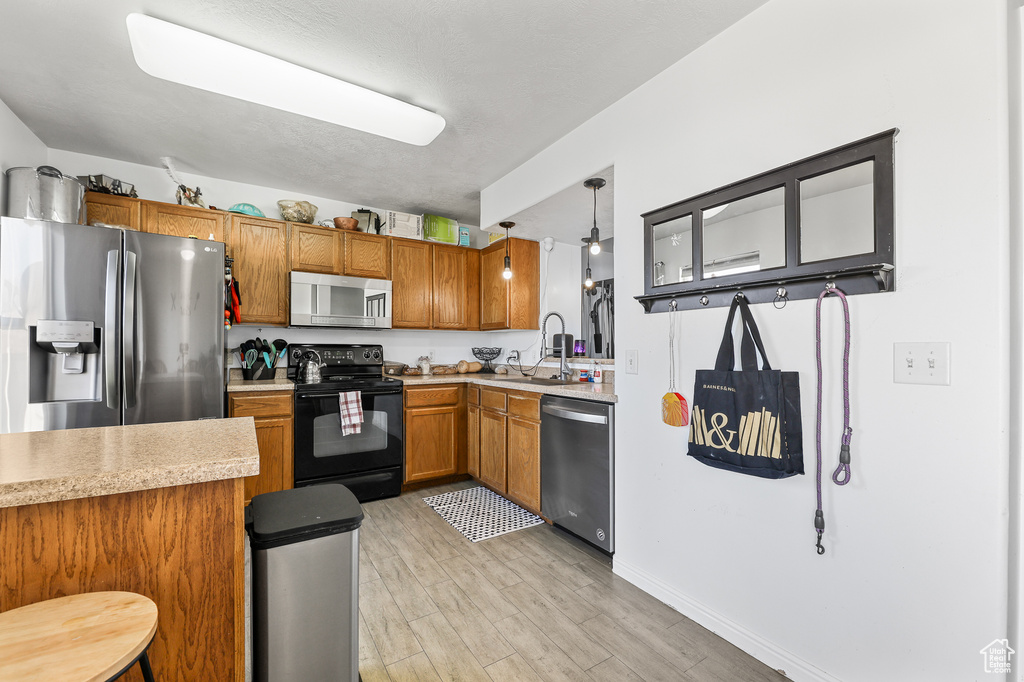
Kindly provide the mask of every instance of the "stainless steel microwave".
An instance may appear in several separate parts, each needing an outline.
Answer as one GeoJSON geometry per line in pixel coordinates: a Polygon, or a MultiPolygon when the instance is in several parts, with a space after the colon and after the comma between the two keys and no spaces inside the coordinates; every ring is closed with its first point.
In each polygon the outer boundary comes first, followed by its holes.
{"type": "Polygon", "coordinates": [[[386,280],[337,276],[291,271],[290,276],[291,287],[290,302],[290,325],[297,326],[391,329],[392,325],[392,281],[386,280]]]}

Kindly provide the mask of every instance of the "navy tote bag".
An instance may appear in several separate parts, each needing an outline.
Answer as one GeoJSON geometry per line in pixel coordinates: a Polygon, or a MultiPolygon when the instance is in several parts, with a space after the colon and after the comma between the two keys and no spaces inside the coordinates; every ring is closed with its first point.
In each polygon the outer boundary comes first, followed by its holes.
{"type": "Polygon", "coordinates": [[[740,294],[735,297],[730,307],[725,331],[714,369],[696,371],[688,449],[688,455],[712,467],[765,478],[782,478],[804,473],[798,373],[775,370],[771,368],[758,330],[745,298],[740,294]],[[736,310],[740,310],[743,333],[741,340],[741,371],[734,370],[734,345],[732,328],[736,310]],[[761,369],[757,367],[755,348],[762,361],[761,369]]]}

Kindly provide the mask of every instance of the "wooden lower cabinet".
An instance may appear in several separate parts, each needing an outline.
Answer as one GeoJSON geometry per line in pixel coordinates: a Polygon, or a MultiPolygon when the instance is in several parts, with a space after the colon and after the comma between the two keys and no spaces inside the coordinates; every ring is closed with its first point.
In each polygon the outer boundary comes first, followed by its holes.
{"type": "Polygon", "coordinates": [[[292,391],[252,391],[229,394],[228,417],[254,417],[257,440],[260,456],[260,474],[244,478],[244,501],[246,505],[256,495],[294,487],[293,396],[292,391]]]}
{"type": "Polygon", "coordinates": [[[467,422],[468,442],[467,446],[468,462],[468,473],[474,477],[479,478],[480,466],[480,442],[479,438],[480,416],[480,409],[478,405],[469,404],[467,408],[467,422]]]}
{"type": "Polygon", "coordinates": [[[508,420],[507,471],[507,494],[510,499],[528,509],[539,511],[541,506],[540,475],[540,422],[509,416],[508,420]]]}
{"type": "Polygon", "coordinates": [[[479,480],[503,495],[506,491],[506,456],[507,426],[506,415],[502,412],[489,409],[480,409],[479,439],[480,457],[480,469],[479,480]]]}
{"type": "Polygon", "coordinates": [[[466,452],[465,443],[466,419],[465,386],[453,384],[410,387],[405,389],[404,399],[405,453],[405,466],[404,483],[409,484],[466,473],[466,452]]]}
{"type": "MultiPolygon", "coordinates": [[[[156,678],[162,682],[204,680],[239,682],[245,681],[244,524],[241,480],[230,479],[87,498],[0,508],[0,612],[61,596],[107,590],[136,592],[154,600],[160,615],[149,655],[156,678]]],[[[135,665],[121,678],[123,682],[141,682],[142,676],[135,665]]],[[[40,659],[38,679],[56,679],[46,673],[45,655],[40,659]]]]}
{"type": "Polygon", "coordinates": [[[533,512],[541,514],[540,473],[540,395],[531,393],[483,387],[479,389],[479,416],[474,420],[472,403],[469,409],[470,474],[492,489],[533,512]],[[475,446],[478,450],[479,465],[476,474],[473,468],[475,446]]]}

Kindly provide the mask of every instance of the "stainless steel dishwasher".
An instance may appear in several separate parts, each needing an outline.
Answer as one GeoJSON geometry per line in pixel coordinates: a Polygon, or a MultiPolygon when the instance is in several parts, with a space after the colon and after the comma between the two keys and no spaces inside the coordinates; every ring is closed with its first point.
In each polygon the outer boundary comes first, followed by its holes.
{"type": "Polygon", "coordinates": [[[614,552],[614,406],[608,403],[544,395],[541,401],[541,464],[542,512],[555,524],[610,554],[614,552]]]}

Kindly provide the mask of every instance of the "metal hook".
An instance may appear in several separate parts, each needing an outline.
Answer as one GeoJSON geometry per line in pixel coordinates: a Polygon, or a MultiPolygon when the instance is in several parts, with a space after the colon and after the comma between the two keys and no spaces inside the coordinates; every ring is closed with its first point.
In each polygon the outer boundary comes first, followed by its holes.
{"type": "Polygon", "coordinates": [[[781,286],[777,288],[776,293],[775,299],[773,301],[773,307],[780,310],[784,308],[788,302],[788,293],[785,287],[781,286]],[[782,301],[782,306],[778,305],[779,301],[782,301]]]}
{"type": "Polygon", "coordinates": [[[818,555],[822,555],[825,553],[825,549],[821,543],[822,533],[819,531],[817,534],[816,550],[818,555]]]}
{"type": "Polygon", "coordinates": [[[825,290],[827,291],[831,291],[836,288],[836,285],[834,281],[826,281],[825,286],[825,290]]]}
{"type": "Polygon", "coordinates": [[[745,299],[745,295],[741,292],[737,292],[734,297],[734,299],[745,299]]]}
{"type": "Polygon", "coordinates": [[[674,298],[670,301],[669,306],[669,310],[672,311],[677,311],[678,307],[677,301],[674,298]]]}
{"type": "Polygon", "coordinates": [[[703,306],[707,306],[709,303],[709,298],[705,295],[704,295],[699,299],[699,303],[703,306]]]}

